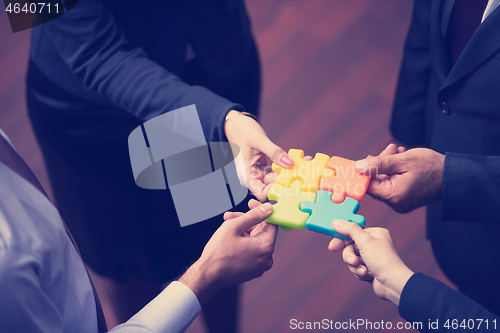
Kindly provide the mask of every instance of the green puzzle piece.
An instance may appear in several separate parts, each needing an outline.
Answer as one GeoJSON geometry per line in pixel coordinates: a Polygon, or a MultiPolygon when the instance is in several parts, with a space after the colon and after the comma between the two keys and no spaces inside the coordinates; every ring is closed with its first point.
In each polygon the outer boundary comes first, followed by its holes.
{"type": "Polygon", "coordinates": [[[336,232],[332,227],[332,221],[335,219],[339,219],[357,223],[363,229],[365,225],[365,218],[361,215],[356,214],[359,208],[359,202],[347,196],[344,201],[338,204],[331,201],[332,192],[320,190],[317,193],[316,202],[303,201],[300,205],[301,211],[311,214],[306,224],[306,228],[309,230],[325,234],[330,236],[339,238],[344,240],[348,238],[336,232]]]}
{"type": "Polygon", "coordinates": [[[300,210],[300,204],[304,201],[314,201],[316,196],[314,193],[302,191],[302,182],[297,180],[292,183],[291,187],[285,187],[278,184],[273,185],[268,195],[269,200],[276,201],[278,202],[273,206],[273,212],[266,220],[266,222],[281,226],[284,231],[289,231],[293,229],[303,230],[306,226],[306,221],[309,217],[309,214],[305,213],[300,210]]]}

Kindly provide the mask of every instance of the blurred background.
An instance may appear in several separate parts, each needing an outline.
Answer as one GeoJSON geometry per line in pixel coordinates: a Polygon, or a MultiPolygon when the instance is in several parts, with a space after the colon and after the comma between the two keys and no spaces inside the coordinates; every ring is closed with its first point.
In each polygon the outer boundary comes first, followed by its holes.
{"type": "MultiPolygon", "coordinates": [[[[261,106],[261,122],[269,137],[284,149],[297,148],[310,155],[320,152],[352,159],[358,159],[379,153],[392,141],[388,129],[393,97],[405,36],[409,26],[413,1],[407,0],[247,0],[246,4],[250,14],[261,57],[263,76],[263,90],[261,106]]],[[[327,249],[330,237],[312,232],[296,230],[288,233],[280,231],[275,251],[273,268],[262,277],[244,285],[240,318],[242,333],[291,332],[290,320],[313,322],[328,319],[339,322],[361,319],[373,322],[389,321],[395,324],[403,320],[394,305],[376,298],[369,284],[357,281],[342,262],[340,253],[330,253],[327,249]]],[[[29,48],[29,31],[12,34],[2,21],[0,32],[0,125],[51,195],[50,185],[40,151],[27,116],[25,96],[25,79],[29,48]]],[[[420,209],[410,214],[400,215],[367,196],[361,204],[359,213],[365,216],[368,227],[379,226],[389,228],[402,258],[412,270],[425,273],[452,286],[437,267],[429,244],[425,238],[425,209],[420,209]]],[[[203,322],[199,317],[187,332],[203,332],[203,322]]],[[[103,298],[102,303],[107,314],[108,324],[113,325],[113,313],[103,298]]]]}

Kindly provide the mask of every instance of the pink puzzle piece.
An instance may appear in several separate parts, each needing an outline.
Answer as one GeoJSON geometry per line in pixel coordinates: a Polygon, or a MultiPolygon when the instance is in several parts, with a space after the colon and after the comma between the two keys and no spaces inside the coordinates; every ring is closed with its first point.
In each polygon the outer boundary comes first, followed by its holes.
{"type": "Polygon", "coordinates": [[[362,201],[367,190],[371,179],[371,176],[362,175],[357,172],[354,166],[355,161],[335,156],[327,162],[327,168],[334,170],[336,176],[328,178],[322,178],[320,182],[319,189],[322,190],[332,192],[332,201],[335,203],[342,203],[346,196],[350,197],[360,202],[362,201]]]}

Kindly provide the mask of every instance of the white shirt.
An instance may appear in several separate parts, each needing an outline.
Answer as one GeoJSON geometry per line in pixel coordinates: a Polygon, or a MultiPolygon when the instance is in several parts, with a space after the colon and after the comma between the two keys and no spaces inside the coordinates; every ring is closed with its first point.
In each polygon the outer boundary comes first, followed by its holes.
{"type": "MultiPolygon", "coordinates": [[[[445,0],[443,7],[441,25],[441,30],[444,37],[446,37],[450,17],[451,13],[455,0],[445,0]]],[[[483,14],[481,24],[500,4],[500,0],[489,0],[486,8],[483,14]]],[[[470,0],[473,1],[475,0],[470,0]]]]}
{"type": "MultiPolygon", "coordinates": [[[[97,332],[97,318],[95,301],[89,278],[83,263],[68,235],[57,210],[48,199],[27,181],[0,161],[0,332],[42,332],[46,333],[71,332],[97,332]]],[[[199,314],[201,307],[194,293],[186,286],[179,282],[173,282],[153,300],[127,322],[114,328],[111,332],[115,333],[138,332],[183,332],[199,314]]]]}

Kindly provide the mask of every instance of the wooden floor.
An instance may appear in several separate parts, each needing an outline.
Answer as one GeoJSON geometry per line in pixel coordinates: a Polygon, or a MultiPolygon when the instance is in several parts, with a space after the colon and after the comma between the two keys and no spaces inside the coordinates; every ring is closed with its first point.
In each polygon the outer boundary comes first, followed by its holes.
{"type": "MultiPolygon", "coordinates": [[[[404,39],[410,21],[412,1],[404,0],[248,0],[247,5],[262,58],[263,76],[262,123],[270,138],[285,149],[294,148],[304,149],[307,154],[319,152],[354,159],[362,158],[369,154],[377,154],[392,140],[387,128],[404,39]]],[[[241,326],[243,333],[268,333],[290,332],[290,319],[313,322],[325,319],[341,322],[360,319],[376,322],[382,321],[395,323],[402,321],[395,306],[374,296],[370,286],[355,279],[342,262],[340,254],[331,254],[327,249],[329,237],[307,231],[293,231],[289,233],[280,232],[276,247],[274,267],[261,278],[245,284],[242,301],[241,326]]],[[[42,158],[26,114],[25,91],[25,76],[29,45],[29,32],[13,34],[0,29],[0,126],[8,135],[40,179],[45,188],[50,189],[42,158]]],[[[389,227],[403,259],[413,270],[423,272],[448,283],[436,265],[429,244],[425,239],[424,209],[405,215],[398,215],[379,202],[367,197],[362,203],[360,211],[366,218],[367,226],[389,227]]],[[[201,320],[197,320],[187,332],[203,332],[201,320]]],[[[363,333],[373,331],[369,329],[360,329],[363,333]]]]}

